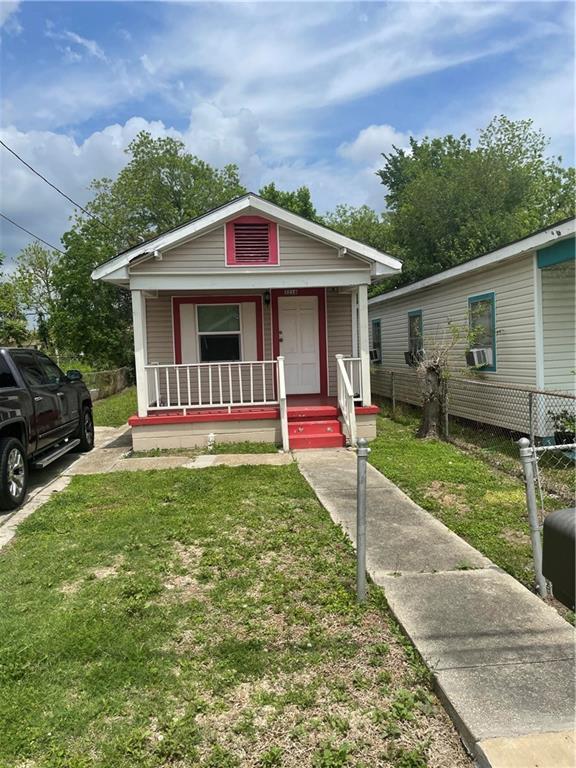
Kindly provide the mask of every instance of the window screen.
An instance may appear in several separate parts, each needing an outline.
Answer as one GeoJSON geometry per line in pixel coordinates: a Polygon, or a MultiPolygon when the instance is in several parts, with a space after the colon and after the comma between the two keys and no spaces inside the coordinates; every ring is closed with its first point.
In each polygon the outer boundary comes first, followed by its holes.
{"type": "Polygon", "coordinates": [[[422,311],[414,311],[409,313],[408,317],[409,337],[409,352],[417,352],[423,349],[422,315],[422,311]]]}
{"type": "Polygon", "coordinates": [[[469,325],[471,340],[471,347],[489,350],[491,363],[483,368],[483,370],[495,370],[496,350],[495,305],[495,298],[494,293],[489,293],[469,298],[469,325]]]}

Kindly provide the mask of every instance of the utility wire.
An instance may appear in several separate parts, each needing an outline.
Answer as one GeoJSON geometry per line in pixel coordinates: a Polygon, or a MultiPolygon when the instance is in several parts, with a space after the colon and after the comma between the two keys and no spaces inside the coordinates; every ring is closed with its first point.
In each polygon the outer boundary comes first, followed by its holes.
{"type": "Polygon", "coordinates": [[[63,255],[65,255],[63,251],[44,240],[28,230],[1,212],[0,213],[0,217],[1,217],[13,225],[26,233],[35,239],[41,242],[45,245],[51,249],[56,251],[63,255]]]}
{"type": "Polygon", "coordinates": [[[66,194],[54,184],[51,182],[18,154],[2,140],[0,140],[0,144],[19,160],[19,161],[67,200],[101,225],[117,237],[120,235],[103,222],[96,216],[82,206],[66,194]]]}

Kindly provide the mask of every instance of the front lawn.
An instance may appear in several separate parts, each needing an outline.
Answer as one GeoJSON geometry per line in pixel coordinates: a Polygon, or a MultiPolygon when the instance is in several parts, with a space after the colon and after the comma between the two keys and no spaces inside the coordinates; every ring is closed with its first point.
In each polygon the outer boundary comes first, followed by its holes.
{"type": "MultiPolygon", "coordinates": [[[[534,578],[524,486],[522,481],[492,467],[481,458],[468,453],[449,443],[419,439],[414,436],[419,421],[417,415],[407,412],[393,420],[388,417],[378,417],[378,438],[371,443],[370,462],[421,506],[432,513],[451,529],[524,584],[532,586],[534,578]]],[[[565,505],[560,500],[547,497],[546,504],[548,511],[565,505]]]]}
{"type": "Polygon", "coordinates": [[[95,426],[119,427],[127,423],[128,419],[137,412],[137,400],[136,387],[129,387],[119,393],[103,399],[95,401],[93,405],[93,413],[95,426]]]}
{"type": "Polygon", "coordinates": [[[430,691],[424,669],[390,617],[379,591],[372,587],[366,608],[357,607],[354,597],[354,556],[346,537],[333,525],[294,465],[144,472],[75,477],[71,484],[21,525],[16,538],[0,556],[0,765],[33,768],[159,768],[310,767],[461,768],[470,764],[446,715],[430,691]]]}

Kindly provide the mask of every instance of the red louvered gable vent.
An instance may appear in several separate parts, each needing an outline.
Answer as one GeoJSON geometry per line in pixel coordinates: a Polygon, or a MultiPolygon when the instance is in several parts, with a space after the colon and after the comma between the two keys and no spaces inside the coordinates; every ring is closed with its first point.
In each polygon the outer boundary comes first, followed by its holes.
{"type": "Polygon", "coordinates": [[[266,223],[234,223],[234,250],[236,263],[268,263],[270,254],[269,245],[269,225],[266,223]]]}
{"type": "Polygon", "coordinates": [[[278,265],[278,236],[276,224],[262,217],[256,216],[242,216],[226,224],[226,262],[228,266],[278,265]]]}

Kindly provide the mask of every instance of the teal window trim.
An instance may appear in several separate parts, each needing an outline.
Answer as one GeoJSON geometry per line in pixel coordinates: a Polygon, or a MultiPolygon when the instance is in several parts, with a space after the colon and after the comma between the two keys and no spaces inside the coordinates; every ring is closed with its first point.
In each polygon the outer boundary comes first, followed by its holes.
{"type": "Polygon", "coordinates": [[[576,256],[576,250],[574,236],[565,240],[560,241],[537,251],[537,264],[540,269],[553,266],[562,263],[575,260],[576,256]]]}
{"type": "Polygon", "coordinates": [[[372,349],[378,350],[380,354],[380,359],[377,364],[382,365],[382,348],[381,325],[381,318],[375,318],[371,320],[372,336],[372,349]]]}
{"type": "Polygon", "coordinates": [[[496,332],[495,296],[494,291],[482,294],[468,297],[469,325],[471,328],[471,323],[472,305],[481,301],[489,301],[491,305],[491,314],[492,336],[491,340],[492,346],[492,353],[493,361],[492,365],[482,367],[480,370],[483,372],[496,372],[497,368],[496,332]]]}
{"type": "Polygon", "coordinates": [[[418,335],[419,343],[416,348],[420,351],[423,347],[423,314],[421,309],[417,310],[412,310],[408,312],[408,335],[409,351],[413,351],[413,340],[411,334],[411,329],[412,325],[411,320],[413,318],[418,318],[419,322],[418,324],[419,328],[419,337],[418,335]]]}

